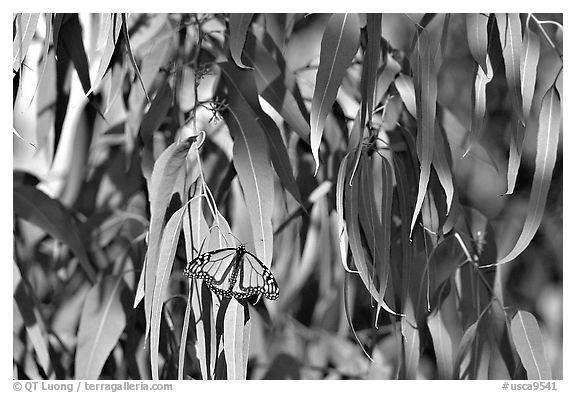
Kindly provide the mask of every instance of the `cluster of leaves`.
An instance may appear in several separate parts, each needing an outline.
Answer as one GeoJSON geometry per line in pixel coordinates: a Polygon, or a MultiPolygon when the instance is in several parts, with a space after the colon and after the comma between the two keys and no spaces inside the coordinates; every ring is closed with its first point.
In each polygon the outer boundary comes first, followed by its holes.
{"type": "Polygon", "coordinates": [[[561,24],[548,25],[532,14],[422,15],[416,22],[407,15],[392,16],[407,26],[408,45],[384,35],[386,15],[208,14],[147,14],[135,15],[19,14],[14,16],[14,112],[15,160],[36,160],[14,174],[14,342],[15,378],[176,378],[180,379],[309,378],[553,378],[537,321],[531,313],[511,307],[504,301],[501,265],[514,260],[528,247],[542,222],[559,144],[562,91],[561,24]],[[526,137],[537,135],[533,177],[525,222],[513,245],[500,241],[496,222],[468,203],[460,169],[471,162],[499,173],[497,160],[482,143],[491,104],[490,86],[504,80],[511,127],[505,194],[514,193],[526,137]],[[236,246],[236,239],[244,243],[272,270],[280,286],[280,298],[275,302],[220,298],[198,280],[184,279],[182,268],[202,251],[236,246]],[[443,71],[463,30],[474,69],[466,126],[441,98],[443,71]],[[18,119],[33,111],[33,126],[18,119]]]}

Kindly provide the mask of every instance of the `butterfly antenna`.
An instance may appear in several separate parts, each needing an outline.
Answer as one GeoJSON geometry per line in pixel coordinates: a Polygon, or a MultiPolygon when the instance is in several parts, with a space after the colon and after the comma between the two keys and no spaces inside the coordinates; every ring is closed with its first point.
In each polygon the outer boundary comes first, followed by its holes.
{"type": "Polygon", "coordinates": [[[232,236],[239,244],[244,244],[239,238],[235,236],[232,232],[228,232],[228,234],[232,236]]]}

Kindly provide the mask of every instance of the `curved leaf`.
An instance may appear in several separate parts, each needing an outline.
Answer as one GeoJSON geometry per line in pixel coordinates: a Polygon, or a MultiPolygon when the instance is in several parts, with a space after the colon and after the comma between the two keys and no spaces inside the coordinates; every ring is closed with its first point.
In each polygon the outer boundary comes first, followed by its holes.
{"type": "Polygon", "coordinates": [[[526,25],[522,46],[521,69],[521,85],[522,103],[523,115],[526,120],[529,116],[535,89],[537,70],[540,54],[540,41],[538,36],[530,29],[529,25],[526,25]]]}
{"type": "Polygon", "coordinates": [[[310,126],[303,115],[291,90],[286,83],[287,74],[292,73],[284,63],[283,67],[279,64],[281,60],[276,60],[261,42],[254,37],[255,36],[248,31],[244,53],[244,57],[254,69],[254,73],[258,92],[283,118],[292,130],[296,132],[302,140],[309,144],[310,134],[310,126]]]}
{"type": "Polygon", "coordinates": [[[346,272],[351,273],[358,273],[358,271],[352,270],[347,266],[347,258],[349,245],[348,236],[348,232],[346,228],[344,213],[345,184],[348,170],[348,160],[351,153],[347,153],[341,161],[337,177],[336,192],[336,204],[338,237],[339,239],[341,261],[346,272]]]}
{"type": "MultiPolygon", "coordinates": [[[[367,258],[366,251],[363,247],[362,237],[359,222],[361,205],[359,198],[361,193],[359,180],[359,176],[355,176],[350,180],[352,185],[345,184],[346,191],[344,195],[346,226],[349,236],[349,241],[350,247],[354,261],[361,279],[366,288],[375,301],[379,302],[380,296],[376,287],[372,273],[373,266],[367,262],[367,258]]],[[[361,174],[364,169],[364,160],[360,160],[360,164],[358,169],[361,174]]],[[[395,312],[388,307],[387,309],[384,303],[381,305],[390,313],[396,315],[402,315],[395,312]]]]}
{"type": "Polygon", "coordinates": [[[552,380],[552,374],[550,366],[546,358],[542,336],[537,322],[534,316],[530,312],[519,310],[511,322],[511,331],[513,340],[523,365],[527,372],[528,379],[533,380],[552,380]]]}
{"type": "Polygon", "coordinates": [[[229,90],[229,94],[236,96],[231,100],[244,99],[255,113],[255,118],[262,123],[262,128],[267,139],[271,150],[271,160],[277,174],[284,186],[301,205],[301,198],[299,190],[293,174],[289,156],[280,131],[276,124],[262,109],[259,102],[254,79],[254,71],[248,70],[240,70],[231,63],[226,62],[219,64],[229,90]]]}
{"type": "Polygon", "coordinates": [[[230,51],[232,58],[238,67],[245,68],[251,68],[243,64],[242,59],[242,53],[246,39],[246,34],[247,32],[254,14],[232,13],[229,18],[230,38],[229,43],[230,47],[230,51]]]}
{"type": "Polygon", "coordinates": [[[80,379],[98,379],[102,369],[111,352],[116,345],[125,327],[127,318],[123,305],[123,298],[126,294],[127,288],[122,275],[107,276],[96,283],[89,292],[85,300],[78,330],[78,346],[75,361],[75,378],[80,379]]]}
{"type": "Polygon", "coordinates": [[[141,73],[139,69],[131,47],[127,24],[127,19],[126,14],[122,13],[121,15],[122,23],[122,32],[127,53],[131,63],[139,81],[145,96],[148,103],[150,103],[150,100],[146,86],[141,73]]]}
{"type": "Polygon", "coordinates": [[[410,235],[411,235],[425,197],[430,176],[434,149],[435,127],[437,92],[437,82],[434,63],[429,40],[428,34],[424,31],[418,35],[416,45],[417,57],[416,68],[414,74],[414,83],[416,95],[417,123],[417,151],[420,161],[420,173],[417,198],[415,207],[412,218],[410,235]]]}
{"type": "Polygon", "coordinates": [[[59,49],[63,48],[66,52],[73,63],[80,81],[83,89],[86,94],[91,90],[91,86],[88,61],[86,55],[83,40],[82,28],[77,14],[69,14],[71,16],[63,21],[59,32],[58,39],[60,44],[59,49]]]}
{"type": "MultiPolygon", "coordinates": [[[[163,232],[160,249],[159,248],[157,266],[153,273],[156,278],[154,284],[151,308],[150,335],[150,355],[153,379],[158,379],[158,357],[160,334],[161,313],[166,296],[167,286],[172,268],[182,226],[182,219],[184,214],[188,207],[190,200],[171,216],[163,232]]],[[[151,270],[149,264],[146,270],[151,270]]],[[[147,289],[147,293],[152,291],[147,289]]]]}
{"type": "Polygon", "coordinates": [[[154,165],[149,186],[150,216],[150,225],[148,235],[148,246],[144,266],[138,287],[134,304],[135,308],[144,296],[145,300],[145,308],[147,324],[147,333],[149,332],[152,303],[160,248],[166,211],[178,176],[185,164],[188,152],[195,137],[191,137],[180,143],[174,143],[164,150],[158,158],[154,165]]]}
{"type": "Polygon", "coordinates": [[[480,13],[470,13],[466,15],[466,28],[468,44],[471,53],[476,62],[481,68],[484,74],[487,75],[489,71],[488,70],[487,58],[488,54],[488,33],[487,35],[488,16],[480,13]]]}
{"type": "Polygon", "coordinates": [[[513,107],[516,114],[523,124],[525,124],[525,120],[522,109],[521,74],[522,35],[520,18],[519,14],[503,14],[497,13],[496,18],[504,60],[507,83],[512,102],[513,107]]]}
{"type": "Polygon", "coordinates": [[[400,73],[397,77],[394,82],[399,94],[406,108],[411,115],[415,118],[417,117],[416,103],[416,99],[414,85],[412,78],[405,74],[400,73]]]}
{"type": "Polygon", "coordinates": [[[95,78],[94,78],[91,89],[86,93],[89,94],[97,87],[104,76],[108,68],[118,40],[122,25],[122,17],[118,14],[114,13],[106,16],[109,19],[106,25],[107,29],[100,34],[105,34],[105,42],[103,51],[95,78]]]}
{"type": "Polygon", "coordinates": [[[311,115],[311,147],[316,166],[315,175],[320,165],[318,153],[327,116],[335,100],[341,82],[359,46],[360,28],[357,14],[334,14],[329,20],[323,35],[321,44],[320,61],[318,69],[312,102],[311,115]]]}
{"type": "Polygon", "coordinates": [[[472,117],[470,135],[467,150],[464,152],[463,157],[467,155],[472,147],[479,141],[483,132],[485,124],[486,102],[486,85],[493,79],[493,69],[489,57],[487,56],[485,61],[488,72],[486,73],[477,64],[475,68],[476,73],[474,85],[472,92],[472,117]]]}
{"type": "Polygon", "coordinates": [[[462,338],[458,347],[456,358],[454,364],[453,379],[460,379],[460,370],[465,356],[468,352],[474,341],[477,336],[478,326],[480,320],[477,320],[467,328],[462,338]]]}
{"type": "Polygon", "coordinates": [[[229,110],[223,115],[234,139],[233,154],[233,162],[236,169],[243,192],[250,219],[257,256],[269,267],[272,260],[272,214],[274,189],[267,141],[265,135],[251,109],[244,100],[236,99],[232,95],[229,105],[229,110]]]}
{"type": "Polygon", "coordinates": [[[494,266],[512,261],[525,250],[536,233],[543,216],[546,202],[546,198],[549,190],[552,176],[552,172],[556,161],[557,150],[562,117],[562,108],[556,88],[553,85],[544,96],[540,113],[539,122],[536,157],[535,170],[530,196],[528,210],[528,214],[523,226],[522,231],[513,249],[505,256],[499,260],[496,264],[486,265],[486,267],[494,266]]]}
{"type": "MultiPolygon", "coordinates": [[[[454,187],[452,171],[452,164],[450,147],[445,134],[442,129],[437,129],[437,137],[435,138],[434,155],[432,163],[446,196],[446,216],[450,213],[454,196],[454,187]]],[[[441,127],[438,123],[436,127],[441,127]]]]}
{"type": "Polygon", "coordinates": [[[47,195],[34,187],[22,185],[13,188],[13,206],[15,214],[37,226],[53,237],[58,239],[65,243],[77,257],[82,268],[91,282],[96,282],[96,274],[89,260],[87,252],[72,214],[57,200],[51,198],[47,195]]]}

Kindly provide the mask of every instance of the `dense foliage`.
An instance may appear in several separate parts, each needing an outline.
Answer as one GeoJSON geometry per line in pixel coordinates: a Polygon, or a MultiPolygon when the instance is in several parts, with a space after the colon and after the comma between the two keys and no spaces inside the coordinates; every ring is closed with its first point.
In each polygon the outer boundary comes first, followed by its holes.
{"type": "Polygon", "coordinates": [[[562,162],[562,16],[533,14],[86,14],[15,14],[13,19],[14,145],[14,378],[65,379],[327,379],[342,378],[543,379],[562,378],[562,162]],[[234,299],[214,293],[204,282],[183,276],[184,267],[202,253],[242,245],[272,271],[280,289],[279,299],[234,299]]]}

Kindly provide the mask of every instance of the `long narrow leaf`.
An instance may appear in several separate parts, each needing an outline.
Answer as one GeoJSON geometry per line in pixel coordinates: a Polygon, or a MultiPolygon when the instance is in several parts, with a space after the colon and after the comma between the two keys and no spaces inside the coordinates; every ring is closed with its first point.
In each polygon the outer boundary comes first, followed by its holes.
{"type": "Polygon", "coordinates": [[[338,238],[339,238],[340,254],[342,264],[346,272],[351,273],[358,273],[358,271],[352,270],[348,267],[347,261],[349,245],[348,236],[348,232],[345,225],[344,206],[346,179],[348,171],[348,166],[349,152],[341,161],[337,177],[336,192],[336,203],[338,238]]]}
{"type": "Polygon", "coordinates": [[[122,299],[124,292],[127,288],[122,275],[116,276],[107,276],[94,285],[86,297],[78,330],[78,346],[75,361],[75,377],[79,379],[98,379],[105,363],[111,352],[116,345],[125,327],[127,319],[122,299]]]}
{"type": "Polygon", "coordinates": [[[409,76],[404,74],[400,74],[395,80],[395,85],[406,108],[411,115],[415,118],[417,118],[416,99],[413,80],[409,76]]]}
{"type": "Polygon", "coordinates": [[[508,87],[511,98],[514,111],[523,124],[525,124],[525,120],[522,109],[521,78],[522,35],[520,18],[519,14],[503,14],[497,13],[496,18],[504,60],[506,77],[508,87]]]}
{"type": "MultiPolygon", "coordinates": [[[[537,68],[540,52],[540,42],[537,35],[531,31],[527,24],[525,31],[523,42],[523,50],[521,60],[521,78],[522,108],[524,117],[528,122],[530,118],[530,111],[534,95],[537,68]]],[[[511,133],[507,178],[507,189],[506,194],[512,194],[514,190],[517,176],[521,161],[521,156],[526,128],[519,120],[511,133]]]]}
{"type": "Polygon", "coordinates": [[[452,340],[449,332],[447,329],[443,320],[441,311],[439,311],[428,318],[428,324],[434,347],[439,377],[441,379],[451,379],[453,367],[452,358],[452,340]]]}
{"type": "MultiPolygon", "coordinates": [[[[546,198],[549,190],[552,176],[552,172],[556,161],[557,150],[562,117],[562,108],[556,88],[553,85],[544,96],[540,113],[539,122],[535,169],[528,209],[528,214],[520,235],[513,249],[505,256],[499,259],[497,265],[509,262],[513,260],[524,251],[536,233],[543,216],[546,202],[546,198]]],[[[492,266],[496,264],[486,266],[492,266]]]]}
{"type": "Polygon", "coordinates": [[[248,354],[245,350],[249,343],[249,327],[250,329],[248,308],[247,304],[242,305],[236,299],[232,299],[226,308],[224,319],[224,329],[223,340],[224,346],[223,350],[226,357],[227,371],[227,378],[231,380],[246,380],[246,366],[248,358],[248,354]],[[248,329],[248,335],[246,335],[246,329],[248,329]]]}
{"type": "Polygon", "coordinates": [[[296,200],[301,204],[301,198],[297,183],[294,177],[287,150],[283,140],[279,129],[276,124],[262,109],[258,100],[256,85],[254,81],[254,71],[250,70],[240,70],[231,63],[218,63],[225,78],[226,84],[229,89],[229,94],[236,96],[231,100],[243,99],[250,106],[258,120],[262,124],[262,128],[267,139],[271,152],[270,157],[275,170],[283,184],[296,200]]]}
{"type": "Polygon", "coordinates": [[[548,380],[552,379],[552,374],[551,369],[546,357],[544,345],[538,324],[534,316],[529,312],[520,310],[513,318],[511,324],[511,331],[513,340],[523,365],[527,372],[528,379],[533,380],[548,380]]]}
{"type": "Polygon", "coordinates": [[[419,213],[423,203],[429,181],[434,150],[435,127],[436,111],[437,89],[437,82],[433,60],[428,36],[425,31],[418,35],[416,47],[417,53],[417,60],[414,81],[416,95],[417,123],[417,150],[420,161],[420,173],[416,205],[413,213],[411,225],[411,235],[419,213]]]}
{"type": "Polygon", "coordinates": [[[122,24],[122,19],[120,15],[115,13],[105,16],[110,19],[110,23],[107,25],[108,29],[102,34],[105,34],[105,44],[96,75],[93,80],[91,89],[86,93],[89,94],[97,87],[104,76],[107,70],[118,40],[122,24]]]}
{"type": "Polygon", "coordinates": [[[238,67],[245,68],[250,68],[242,63],[242,53],[246,39],[246,34],[247,32],[254,14],[249,13],[245,14],[241,13],[232,13],[229,18],[230,36],[229,44],[230,46],[230,51],[232,58],[238,67]]]}
{"type": "Polygon", "coordinates": [[[488,20],[488,16],[480,13],[470,13],[466,15],[466,28],[468,44],[471,53],[476,62],[480,67],[485,75],[489,73],[488,69],[487,59],[488,53],[488,35],[487,30],[488,20]]]}
{"type": "Polygon", "coordinates": [[[174,143],[164,150],[155,163],[152,174],[149,189],[150,213],[151,211],[150,226],[148,236],[148,247],[144,267],[142,274],[145,278],[140,280],[144,285],[144,293],[138,291],[136,295],[134,306],[138,305],[144,294],[145,302],[145,308],[147,324],[147,332],[149,331],[150,325],[151,310],[161,241],[166,210],[168,206],[176,180],[186,161],[186,157],[193,141],[196,137],[192,137],[180,143],[174,143]]]}
{"type": "Polygon", "coordinates": [[[364,63],[362,69],[361,85],[362,105],[362,125],[366,124],[366,118],[371,124],[374,101],[374,97],[376,88],[377,72],[380,55],[380,45],[382,29],[381,27],[382,19],[382,14],[369,13],[367,16],[367,46],[364,57],[364,63]]]}
{"type": "Polygon", "coordinates": [[[230,110],[224,114],[224,118],[234,138],[233,155],[233,162],[239,177],[252,226],[253,237],[255,242],[256,255],[269,267],[272,260],[272,237],[273,233],[272,220],[272,207],[274,191],[268,146],[266,138],[250,107],[243,100],[237,99],[230,102],[230,110]]]}
{"type": "Polygon", "coordinates": [[[522,46],[521,69],[521,83],[522,105],[523,113],[525,120],[529,117],[535,89],[538,62],[540,57],[540,39],[530,28],[527,24],[524,34],[522,46]]]}
{"type": "Polygon", "coordinates": [[[254,69],[254,73],[258,92],[283,118],[291,129],[295,131],[305,143],[310,143],[310,126],[300,109],[292,91],[284,80],[292,73],[283,63],[283,68],[280,64],[281,58],[275,59],[262,43],[254,37],[254,35],[248,32],[245,45],[244,56],[247,61],[254,69]]]}
{"type": "MultiPolygon", "coordinates": [[[[153,272],[156,278],[154,284],[153,291],[147,290],[153,292],[151,310],[150,333],[150,355],[153,379],[158,379],[158,357],[160,334],[160,326],[162,309],[166,296],[167,286],[174,261],[177,246],[181,231],[182,223],[182,219],[188,207],[189,201],[172,215],[167,224],[163,232],[161,243],[158,255],[157,267],[153,272]]],[[[146,269],[150,269],[149,265],[146,269]]]]}
{"type": "Polygon", "coordinates": [[[462,157],[466,156],[471,149],[480,139],[484,129],[485,124],[486,102],[486,85],[493,79],[493,69],[489,58],[487,55],[486,60],[487,74],[477,64],[475,68],[476,74],[472,94],[472,115],[471,130],[467,149],[462,157]]]}
{"type": "Polygon", "coordinates": [[[69,247],[79,260],[80,264],[90,281],[96,283],[96,274],[89,260],[87,252],[72,214],[57,200],[51,198],[41,191],[34,187],[22,185],[18,186],[13,189],[13,205],[15,214],[39,227],[50,235],[62,241],[69,247]]]}
{"type": "Polygon", "coordinates": [[[18,72],[28,51],[28,48],[32,41],[38,22],[40,14],[38,13],[29,14],[25,13],[17,15],[16,20],[17,28],[13,43],[13,72],[18,72]]]}
{"type": "Polygon", "coordinates": [[[319,68],[317,73],[311,111],[311,148],[315,163],[315,174],[317,173],[320,163],[318,153],[327,116],[335,100],[340,85],[348,67],[357,51],[359,45],[360,31],[358,16],[354,14],[333,14],[329,21],[322,37],[319,68]]]}

